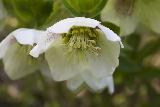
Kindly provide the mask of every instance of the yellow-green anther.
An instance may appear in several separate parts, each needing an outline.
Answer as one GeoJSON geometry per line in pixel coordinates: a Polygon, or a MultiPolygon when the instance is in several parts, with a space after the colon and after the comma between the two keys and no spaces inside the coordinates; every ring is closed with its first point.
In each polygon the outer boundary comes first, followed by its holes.
{"type": "Polygon", "coordinates": [[[74,51],[74,49],[77,50],[81,51],[85,51],[92,54],[97,55],[99,54],[99,50],[102,49],[98,46],[97,42],[99,34],[97,30],[95,29],[97,28],[85,27],[81,27],[73,26],[67,34],[63,34],[64,42],[69,49],[70,50],[74,51]]]}

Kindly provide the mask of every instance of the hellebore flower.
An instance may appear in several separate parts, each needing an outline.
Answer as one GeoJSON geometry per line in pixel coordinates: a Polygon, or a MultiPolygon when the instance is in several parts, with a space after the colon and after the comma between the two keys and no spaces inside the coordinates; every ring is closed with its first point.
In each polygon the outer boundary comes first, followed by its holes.
{"type": "Polygon", "coordinates": [[[120,28],[120,35],[124,36],[133,33],[136,29],[137,27],[141,28],[143,27],[148,29],[148,28],[157,33],[160,33],[160,29],[159,31],[160,25],[160,14],[159,10],[160,8],[159,3],[160,5],[160,0],[152,0],[154,1],[148,0],[109,0],[106,6],[103,10],[101,16],[103,21],[108,21],[113,23],[119,26],[120,28]]]}
{"type": "Polygon", "coordinates": [[[43,58],[36,59],[29,55],[30,50],[32,49],[33,45],[39,41],[39,37],[43,34],[43,31],[36,30],[32,29],[20,28],[22,29],[18,29],[10,33],[0,44],[0,58],[3,60],[5,71],[10,78],[13,79],[18,79],[37,70],[39,67],[39,61],[43,58]]]}
{"type": "Polygon", "coordinates": [[[114,88],[112,75],[116,68],[120,64],[118,59],[120,52],[120,46],[124,47],[122,45],[120,37],[115,34],[114,32],[102,25],[101,25],[99,21],[93,19],[82,17],[77,17],[73,18],[68,18],[60,21],[56,23],[52,26],[47,29],[45,33],[35,47],[30,51],[30,55],[37,58],[40,54],[45,53],[45,58],[48,63],[52,76],[55,81],[67,81],[67,85],[70,90],[77,90],[84,82],[90,88],[94,91],[100,91],[107,87],[109,88],[109,92],[112,93],[114,92],[114,88]]]}

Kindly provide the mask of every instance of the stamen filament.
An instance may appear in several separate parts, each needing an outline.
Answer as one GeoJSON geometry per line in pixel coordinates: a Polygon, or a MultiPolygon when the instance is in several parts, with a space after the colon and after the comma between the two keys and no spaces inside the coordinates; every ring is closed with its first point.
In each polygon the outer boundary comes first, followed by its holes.
{"type": "Polygon", "coordinates": [[[63,34],[64,45],[65,43],[69,49],[70,50],[77,49],[75,50],[79,49],[78,50],[89,52],[88,53],[96,55],[96,56],[99,55],[99,50],[102,49],[98,46],[97,42],[99,35],[98,30],[97,32],[96,28],[87,27],[73,26],[67,34],[63,34]]]}

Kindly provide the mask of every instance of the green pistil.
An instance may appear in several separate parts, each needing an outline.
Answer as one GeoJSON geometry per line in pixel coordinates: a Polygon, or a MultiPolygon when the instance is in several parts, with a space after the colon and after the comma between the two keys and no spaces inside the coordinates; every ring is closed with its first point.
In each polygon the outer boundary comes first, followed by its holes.
{"type": "Polygon", "coordinates": [[[102,49],[98,46],[97,42],[99,35],[98,30],[97,32],[96,28],[86,27],[73,26],[67,34],[63,34],[63,38],[64,42],[69,48],[69,50],[73,51],[74,50],[86,51],[90,53],[90,54],[99,55],[99,50],[102,49]]]}

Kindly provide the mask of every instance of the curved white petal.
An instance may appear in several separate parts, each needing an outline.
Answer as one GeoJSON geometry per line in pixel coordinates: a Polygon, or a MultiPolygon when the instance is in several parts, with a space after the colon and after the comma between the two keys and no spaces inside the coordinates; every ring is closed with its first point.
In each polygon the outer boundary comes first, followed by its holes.
{"type": "Polygon", "coordinates": [[[4,55],[9,46],[10,46],[17,41],[19,43],[25,45],[33,45],[34,43],[38,43],[39,39],[40,41],[41,35],[45,32],[43,31],[38,30],[23,28],[19,28],[21,29],[18,29],[10,33],[0,44],[0,57],[1,59],[4,55]]]}
{"type": "Polygon", "coordinates": [[[133,16],[132,17],[130,16],[127,17],[127,15],[125,18],[121,18],[120,25],[120,30],[121,28],[120,33],[121,36],[126,36],[131,34],[136,30],[138,23],[138,19],[133,16]]]}
{"type": "Polygon", "coordinates": [[[18,79],[23,77],[37,70],[38,68],[39,70],[39,63],[37,59],[35,59],[29,55],[28,54],[28,50],[30,50],[31,46],[27,46],[18,44],[19,43],[14,43],[14,44],[10,46],[7,50],[6,54],[4,55],[3,60],[5,71],[10,78],[13,79],[18,79]]]}
{"type": "Polygon", "coordinates": [[[113,77],[111,76],[107,77],[106,76],[106,80],[108,83],[108,89],[111,94],[114,92],[114,84],[113,77]]]}
{"type": "Polygon", "coordinates": [[[120,26],[120,19],[117,14],[117,13],[115,9],[114,10],[115,6],[114,7],[116,0],[108,0],[107,4],[101,12],[101,17],[102,21],[108,21],[113,23],[118,26],[120,26]]]}
{"type": "Polygon", "coordinates": [[[33,44],[38,42],[41,36],[44,32],[44,31],[32,29],[23,28],[19,28],[21,29],[18,29],[12,32],[11,35],[13,35],[20,44],[29,45],[33,45],[33,44]]]}
{"type": "Polygon", "coordinates": [[[76,90],[81,86],[83,82],[83,78],[79,75],[77,76],[76,76],[68,80],[67,81],[67,86],[71,91],[75,91],[76,90]]]}
{"type": "Polygon", "coordinates": [[[34,57],[36,58],[39,57],[40,54],[43,53],[43,44],[42,46],[40,45],[36,45],[30,52],[29,54],[34,57]]]}
{"type": "Polygon", "coordinates": [[[122,49],[124,47],[121,41],[121,39],[118,35],[108,28],[104,26],[99,24],[98,26],[100,30],[101,28],[102,33],[103,31],[106,36],[108,40],[112,41],[116,41],[120,42],[122,49]]]}
{"type": "Polygon", "coordinates": [[[92,57],[92,59],[89,59],[88,62],[88,68],[95,77],[99,78],[103,78],[103,77],[112,75],[115,70],[115,69],[118,65],[119,64],[118,57],[116,58],[118,59],[114,59],[114,58],[106,55],[108,55],[107,53],[104,57],[100,57],[102,56],[96,58],[92,57]]]}
{"type": "Polygon", "coordinates": [[[86,64],[85,63],[86,69],[89,69],[94,76],[98,78],[99,78],[112,75],[116,68],[119,64],[119,58],[118,60],[120,53],[120,44],[118,42],[114,42],[109,40],[105,37],[104,33],[101,33],[99,37],[99,42],[98,40],[99,47],[102,49],[99,51],[99,55],[97,56],[92,55],[88,55],[86,56],[88,60],[86,64]]]}
{"type": "Polygon", "coordinates": [[[110,93],[113,93],[114,91],[114,87],[113,80],[112,76],[106,76],[102,78],[98,78],[92,75],[92,72],[91,74],[92,71],[85,71],[82,75],[82,77],[87,85],[92,89],[90,90],[97,91],[101,91],[106,87],[108,87],[110,93]]]}
{"type": "Polygon", "coordinates": [[[29,54],[34,57],[36,58],[40,56],[39,55],[45,52],[48,48],[54,41],[55,40],[59,37],[59,34],[52,33],[46,32],[45,32],[41,35],[41,39],[40,37],[39,41],[35,47],[31,50],[29,54]]]}
{"type": "Polygon", "coordinates": [[[7,50],[12,44],[16,42],[16,39],[12,36],[14,35],[8,35],[0,44],[0,59],[3,58],[7,50]]]}
{"type": "Polygon", "coordinates": [[[67,80],[72,78],[76,75],[80,73],[81,69],[80,64],[74,63],[74,55],[69,55],[68,57],[67,52],[67,51],[66,47],[62,45],[62,44],[58,42],[59,43],[56,43],[57,41],[53,43],[50,47],[45,53],[45,57],[48,63],[49,67],[51,71],[52,76],[55,81],[62,81],[67,80]],[[71,57],[73,58],[69,58],[69,56],[71,57]]]}
{"type": "Polygon", "coordinates": [[[52,26],[47,29],[47,31],[55,33],[67,33],[70,29],[72,26],[83,26],[95,28],[96,26],[100,24],[100,22],[96,20],[88,18],[82,17],[76,17],[74,18],[68,18],[60,21],[56,23],[52,26]]]}

